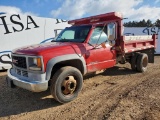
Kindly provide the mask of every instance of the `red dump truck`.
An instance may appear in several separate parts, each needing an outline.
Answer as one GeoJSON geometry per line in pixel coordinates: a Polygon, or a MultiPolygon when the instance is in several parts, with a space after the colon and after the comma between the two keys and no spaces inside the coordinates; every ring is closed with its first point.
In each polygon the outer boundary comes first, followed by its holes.
{"type": "Polygon", "coordinates": [[[10,87],[14,87],[17,86],[34,92],[38,92],[45,91],[50,87],[51,94],[55,99],[61,103],[65,103],[71,101],[77,97],[82,88],[83,82],[83,76],[88,73],[106,69],[114,66],[118,63],[125,64],[123,63],[129,62],[131,65],[131,69],[140,72],[146,72],[148,63],[154,63],[154,52],[156,45],[157,37],[156,35],[148,36],[123,36],[123,24],[122,22],[123,18],[121,14],[117,12],[111,12],[113,13],[108,13],[89,17],[70,21],[67,22],[73,26],[64,29],[52,42],[23,47],[12,51],[12,61],[13,65],[11,69],[8,70],[7,82],[10,87]]]}

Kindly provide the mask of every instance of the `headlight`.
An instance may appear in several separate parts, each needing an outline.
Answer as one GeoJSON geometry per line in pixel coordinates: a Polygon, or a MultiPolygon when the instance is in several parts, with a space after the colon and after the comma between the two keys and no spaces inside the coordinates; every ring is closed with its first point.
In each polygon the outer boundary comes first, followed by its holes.
{"type": "Polygon", "coordinates": [[[40,57],[29,57],[28,59],[29,69],[32,70],[37,71],[41,71],[42,69],[42,62],[40,57]]]}

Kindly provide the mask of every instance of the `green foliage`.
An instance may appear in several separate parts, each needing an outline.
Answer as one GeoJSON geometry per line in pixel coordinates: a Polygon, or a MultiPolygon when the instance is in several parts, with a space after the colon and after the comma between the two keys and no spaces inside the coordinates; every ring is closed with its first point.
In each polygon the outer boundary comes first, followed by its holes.
{"type": "Polygon", "coordinates": [[[152,27],[153,26],[160,27],[160,21],[158,18],[153,24],[152,22],[149,18],[147,21],[144,19],[140,21],[132,21],[126,22],[124,23],[124,27],[152,27]]]}
{"type": "Polygon", "coordinates": [[[160,20],[158,18],[155,23],[155,25],[156,27],[160,27],[160,20]]]}

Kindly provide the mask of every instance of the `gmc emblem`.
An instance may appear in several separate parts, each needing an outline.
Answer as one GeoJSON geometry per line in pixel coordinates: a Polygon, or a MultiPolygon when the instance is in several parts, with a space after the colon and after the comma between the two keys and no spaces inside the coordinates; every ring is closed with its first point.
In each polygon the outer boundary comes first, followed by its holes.
{"type": "Polygon", "coordinates": [[[18,60],[14,59],[11,61],[15,64],[18,64],[18,60]]]}

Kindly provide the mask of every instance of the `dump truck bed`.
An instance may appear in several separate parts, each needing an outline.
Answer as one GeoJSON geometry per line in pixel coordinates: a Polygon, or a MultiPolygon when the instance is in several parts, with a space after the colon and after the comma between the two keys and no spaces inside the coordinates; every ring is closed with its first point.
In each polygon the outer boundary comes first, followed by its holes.
{"type": "Polygon", "coordinates": [[[120,44],[121,48],[121,52],[122,51],[125,53],[129,53],[142,50],[152,48],[156,48],[156,39],[157,39],[156,35],[145,35],[141,36],[122,36],[120,44]]]}

